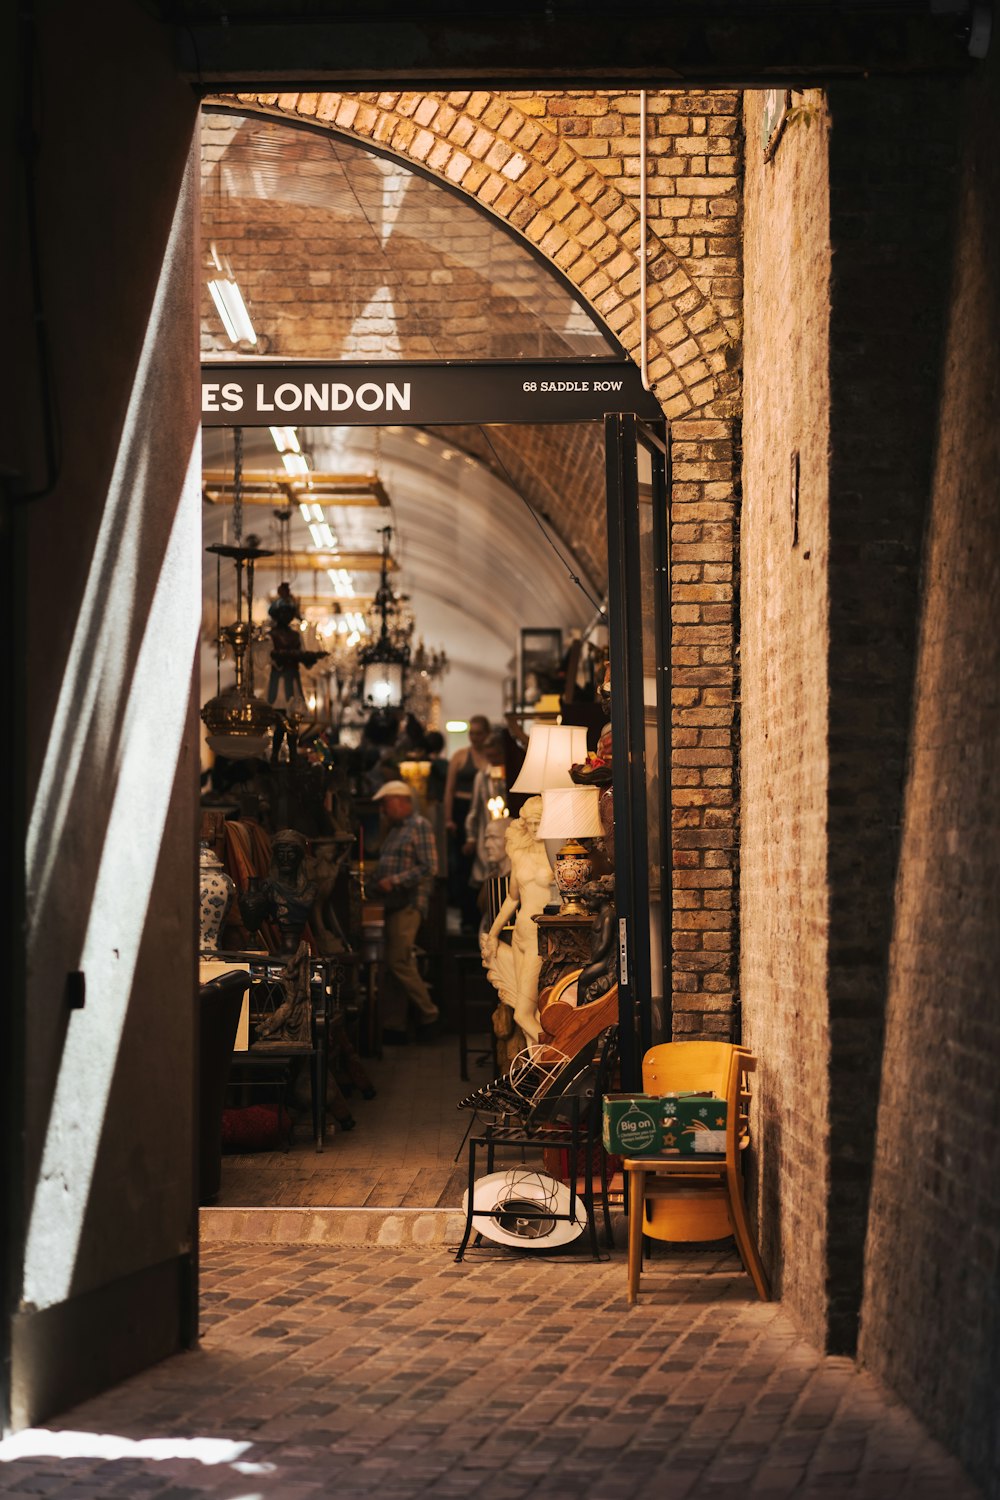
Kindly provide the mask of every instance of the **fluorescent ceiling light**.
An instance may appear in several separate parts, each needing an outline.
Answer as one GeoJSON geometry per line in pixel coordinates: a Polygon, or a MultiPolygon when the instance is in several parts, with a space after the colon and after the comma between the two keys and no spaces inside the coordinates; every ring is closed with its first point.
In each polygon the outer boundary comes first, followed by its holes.
{"type": "Polygon", "coordinates": [[[233,344],[244,342],[257,346],[257,336],[237,281],[219,278],[208,281],[209,290],[227,334],[233,344]]]}
{"type": "Polygon", "coordinates": [[[344,569],[327,569],[328,575],[334,587],[336,598],[354,597],[355,592],[350,572],[344,569]]]}
{"type": "Polygon", "coordinates": [[[287,452],[300,453],[301,449],[296,429],[288,426],[280,427],[271,426],[269,430],[279,453],[283,454],[287,452]]]}
{"type": "Polygon", "coordinates": [[[307,459],[300,453],[292,452],[284,452],[281,456],[286,472],[291,475],[307,475],[309,471],[307,459]]]}
{"type": "Polygon", "coordinates": [[[308,528],[315,546],[324,550],[336,549],[337,539],[327,523],[318,524],[310,521],[308,528]]]}
{"type": "Polygon", "coordinates": [[[227,256],[221,254],[214,241],[208,245],[212,261],[220,276],[208,280],[209,291],[230,341],[235,344],[243,342],[256,345],[258,341],[247,307],[227,256]]]}

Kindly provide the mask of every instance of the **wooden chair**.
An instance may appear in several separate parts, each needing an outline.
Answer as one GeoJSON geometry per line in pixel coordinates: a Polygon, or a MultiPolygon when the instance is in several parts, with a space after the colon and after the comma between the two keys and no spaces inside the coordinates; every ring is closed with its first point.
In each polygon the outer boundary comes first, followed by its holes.
{"type": "Polygon", "coordinates": [[[624,1162],[629,1205],[628,1270],[628,1306],[636,1303],[642,1266],[643,1236],[674,1242],[708,1241],[733,1234],[741,1260],[761,1300],[770,1301],[770,1289],[745,1208],[741,1163],[742,1153],[749,1141],[749,1074],[756,1069],[756,1058],[744,1048],[725,1043],[695,1041],[662,1044],[647,1051],[643,1061],[643,1091],[658,1095],[709,1090],[728,1101],[724,1156],[626,1158],[624,1162]]]}

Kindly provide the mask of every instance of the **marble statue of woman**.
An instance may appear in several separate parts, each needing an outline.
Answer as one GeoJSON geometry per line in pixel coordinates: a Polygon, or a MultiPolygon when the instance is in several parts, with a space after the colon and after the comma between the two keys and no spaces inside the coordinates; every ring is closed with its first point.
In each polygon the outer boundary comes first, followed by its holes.
{"type": "Polygon", "coordinates": [[[538,1008],[538,982],[541,964],[538,948],[538,926],[531,918],[540,913],[551,898],[553,875],[545,846],[537,837],[542,810],[542,798],[538,796],[527,799],[518,818],[511,820],[506,832],[506,847],[511,867],[509,892],[490,930],[481,936],[480,943],[484,966],[502,1001],[513,1009],[515,1021],[531,1045],[539,1042],[541,1031],[538,1008]],[[516,911],[511,945],[499,943],[499,933],[516,911]]]}

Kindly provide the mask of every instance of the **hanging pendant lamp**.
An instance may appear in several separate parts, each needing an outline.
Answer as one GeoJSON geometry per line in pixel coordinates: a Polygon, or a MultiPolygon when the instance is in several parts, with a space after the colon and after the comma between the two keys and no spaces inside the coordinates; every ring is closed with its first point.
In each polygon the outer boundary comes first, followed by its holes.
{"type": "Polygon", "coordinates": [[[388,578],[389,556],[392,528],[386,526],[381,532],[383,540],[380,585],[374,601],[381,618],[380,632],[377,639],[358,653],[358,660],[363,670],[361,696],[366,709],[381,713],[401,708],[404,700],[405,673],[410,659],[409,641],[395,643],[390,636],[388,626],[389,614],[394,601],[388,578]]]}
{"type": "Polygon", "coordinates": [[[265,756],[269,743],[269,732],[277,717],[275,710],[254,694],[252,648],[253,575],[256,558],[274,555],[268,550],[242,543],[242,428],[234,431],[234,506],[233,513],[235,545],[213,544],[206,551],[234,560],[236,576],[236,621],[219,628],[219,642],[225,641],[232,651],[234,660],[234,684],[224,690],[220,689],[202,708],[201,716],[208,730],[208,744],[214,753],[234,760],[265,756]],[[243,619],[244,567],[247,575],[247,618],[243,619]]]}

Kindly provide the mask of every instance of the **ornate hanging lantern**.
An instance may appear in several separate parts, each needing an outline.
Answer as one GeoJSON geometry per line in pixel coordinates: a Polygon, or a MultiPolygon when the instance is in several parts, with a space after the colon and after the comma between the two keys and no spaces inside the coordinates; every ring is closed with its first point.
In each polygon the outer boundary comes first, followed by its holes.
{"type": "MultiPolygon", "coordinates": [[[[269,732],[277,717],[275,711],[254,694],[252,646],[254,630],[252,619],[254,562],[259,558],[273,555],[270,551],[242,543],[242,428],[234,432],[234,527],[235,545],[213,544],[206,551],[234,560],[236,575],[236,621],[219,628],[219,646],[224,641],[232,650],[235,668],[233,685],[216,693],[202,708],[201,716],[208,730],[208,743],[213,752],[235,760],[264,756],[269,744],[269,732]],[[243,568],[247,573],[247,618],[243,617],[243,568]]],[[[217,606],[221,612],[217,572],[217,606]]]]}
{"type": "Polygon", "coordinates": [[[357,653],[363,672],[361,695],[365,707],[372,711],[383,712],[401,708],[404,700],[405,673],[410,659],[409,638],[393,641],[388,625],[396,602],[388,581],[389,552],[392,533],[392,527],[385,527],[381,533],[383,540],[380,585],[374,601],[381,623],[377,640],[357,653]]]}

